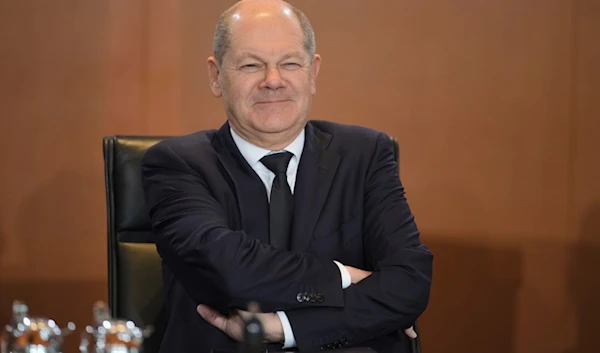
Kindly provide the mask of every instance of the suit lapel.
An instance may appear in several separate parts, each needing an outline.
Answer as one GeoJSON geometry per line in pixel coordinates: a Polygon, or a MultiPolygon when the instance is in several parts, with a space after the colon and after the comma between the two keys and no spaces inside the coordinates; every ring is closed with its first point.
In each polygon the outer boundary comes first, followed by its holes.
{"type": "Polygon", "coordinates": [[[331,140],[331,135],[318,130],[309,122],[306,129],[306,139],[298,169],[294,194],[294,218],[292,232],[291,249],[300,252],[306,251],[314,233],[316,224],[327,197],[340,160],[340,155],[327,148],[331,140]]]}
{"type": "Polygon", "coordinates": [[[232,182],[240,213],[241,227],[248,235],[252,236],[265,243],[269,244],[268,227],[269,209],[267,196],[265,187],[259,177],[248,164],[239,151],[231,136],[229,123],[225,123],[218,131],[214,140],[213,145],[226,174],[232,182]]]}

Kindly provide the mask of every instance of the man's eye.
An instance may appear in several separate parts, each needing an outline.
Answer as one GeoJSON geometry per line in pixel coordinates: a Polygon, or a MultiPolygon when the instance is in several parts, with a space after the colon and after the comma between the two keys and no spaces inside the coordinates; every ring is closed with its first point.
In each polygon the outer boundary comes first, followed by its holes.
{"type": "Polygon", "coordinates": [[[257,64],[245,64],[247,65],[242,65],[241,69],[254,69],[259,68],[259,65],[257,64]]]}
{"type": "Polygon", "coordinates": [[[283,66],[287,68],[297,68],[301,67],[301,65],[297,63],[291,62],[289,63],[284,63],[283,66]]]}

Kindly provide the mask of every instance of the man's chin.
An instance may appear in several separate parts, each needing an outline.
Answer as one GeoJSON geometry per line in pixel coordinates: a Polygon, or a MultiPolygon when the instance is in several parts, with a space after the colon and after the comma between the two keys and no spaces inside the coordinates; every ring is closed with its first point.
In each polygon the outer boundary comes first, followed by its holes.
{"type": "Polygon", "coordinates": [[[277,117],[270,117],[266,118],[258,119],[258,124],[256,124],[256,128],[263,133],[270,133],[274,134],[281,133],[292,130],[296,129],[299,125],[299,121],[297,119],[277,117]]]}

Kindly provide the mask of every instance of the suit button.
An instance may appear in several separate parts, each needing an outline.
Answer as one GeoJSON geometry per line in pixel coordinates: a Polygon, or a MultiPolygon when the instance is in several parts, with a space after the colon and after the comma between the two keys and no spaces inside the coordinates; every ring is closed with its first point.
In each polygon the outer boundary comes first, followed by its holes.
{"type": "Polygon", "coordinates": [[[324,295],[320,294],[318,295],[317,296],[317,302],[319,303],[323,303],[324,299],[324,295]]]}
{"type": "Polygon", "coordinates": [[[302,303],[303,301],[304,303],[304,297],[303,293],[298,293],[296,298],[298,302],[302,303]]]}

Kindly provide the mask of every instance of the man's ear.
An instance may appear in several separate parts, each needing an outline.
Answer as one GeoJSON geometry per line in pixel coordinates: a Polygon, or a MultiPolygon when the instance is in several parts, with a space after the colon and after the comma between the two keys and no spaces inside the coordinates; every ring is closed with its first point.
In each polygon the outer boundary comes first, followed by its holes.
{"type": "Polygon", "coordinates": [[[221,97],[222,93],[221,87],[219,81],[219,76],[221,71],[218,63],[216,59],[212,56],[208,58],[207,63],[209,82],[210,88],[214,96],[218,98],[221,97]]]}
{"type": "Polygon", "coordinates": [[[310,71],[311,76],[310,81],[311,79],[310,85],[311,83],[311,93],[314,94],[316,93],[316,80],[319,73],[321,63],[321,59],[320,55],[316,54],[315,54],[312,65],[311,66],[311,73],[310,71]]]}

